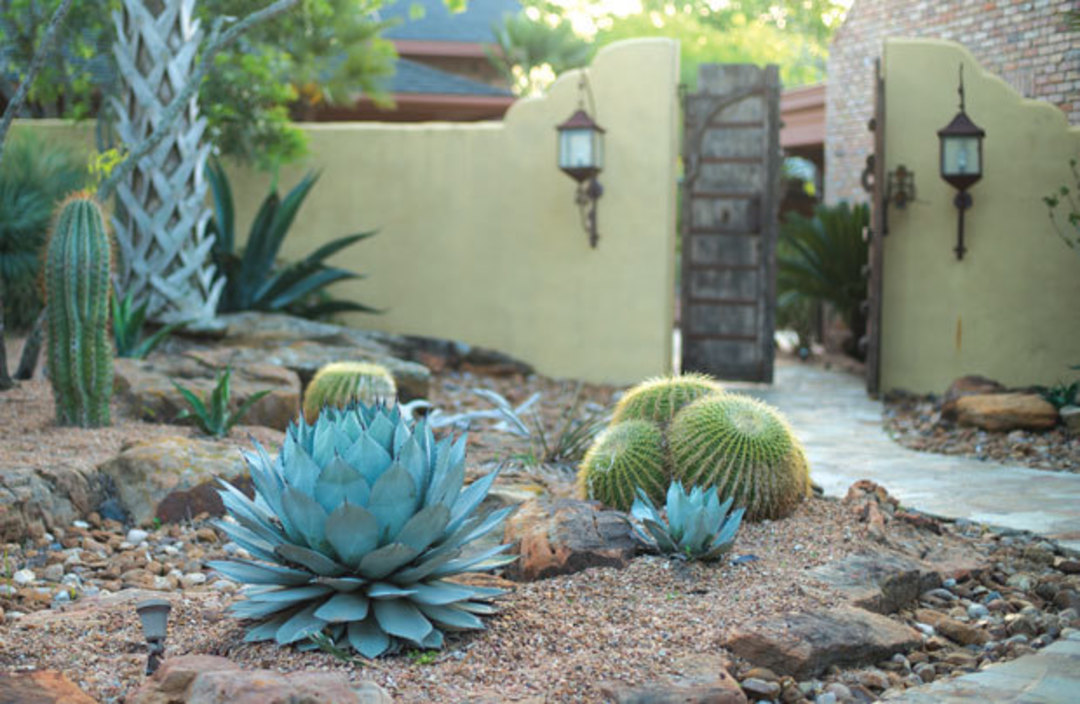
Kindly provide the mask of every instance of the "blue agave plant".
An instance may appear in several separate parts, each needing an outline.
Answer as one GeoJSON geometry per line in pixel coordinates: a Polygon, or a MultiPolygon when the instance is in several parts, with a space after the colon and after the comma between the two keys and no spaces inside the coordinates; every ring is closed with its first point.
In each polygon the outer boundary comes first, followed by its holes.
{"type": "Polygon", "coordinates": [[[496,478],[494,472],[464,488],[466,438],[448,436],[437,442],[423,421],[411,428],[398,409],[355,404],[343,409],[327,408],[312,425],[300,420],[289,427],[281,452],[273,459],[256,443],[256,452],[245,454],[256,491],[253,501],[227,483],[220,492],[231,520],[220,521],[218,526],[256,559],[210,562],[219,573],[247,585],[241,591],[247,598],[232,605],[231,614],[254,622],[245,636],[248,641],[276,640],[281,645],[316,639],[372,657],[395,651],[406,643],[419,648],[441,648],[444,630],[483,629],[479,616],[494,612],[489,600],[503,591],[448,582],[446,578],[463,572],[488,570],[509,563],[514,557],[501,555],[508,545],[463,555],[464,547],[498,527],[512,509],[499,510],[484,518],[473,515],[496,478]]]}
{"type": "Polygon", "coordinates": [[[696,485],[688,495],[680,482],[676,481],[669,486],[666,498],[666,521],[642,489],[638,489],[635,501],[631,508],[631,515],[641,523],[633,529],[639,539],[656,552],[682,559],[709,561],[718,560],[731,549],[745,510],[740,508],[728,514],[732,504],[731,497],[720,504],[716,486],[704,491],[696,485]]]}

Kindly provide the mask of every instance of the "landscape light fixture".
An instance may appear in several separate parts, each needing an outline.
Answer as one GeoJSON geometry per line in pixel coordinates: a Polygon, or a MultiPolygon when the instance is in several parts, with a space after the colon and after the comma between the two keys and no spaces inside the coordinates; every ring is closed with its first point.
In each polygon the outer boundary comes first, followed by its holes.
{"type": "Polygon", "coordinates": [[[909,202],[915,200],[916,196],[914,173],[901,164],[892,171],[887,173],[887,178],[885,200],[899,209],[903,210],[909,202]]]}
{"type": "Polygon", "coordinates": [[[146,674],[151,675],[156,671],[165,653],[164,643],[166,638],[168,619],[171,608],[170,602],[164,599],[153,598],[139,602],[136,606],[136,610],[141,622],[144,635],[147,642],[148,656],[146,674]]]}
{"type": "Polygon", "coordinates": [[[949,124],[937,132],[940,143],[940,169],[941,177],[958,191],[953,202],[958,211],[958,226],[956,254],[958,260],[962,259],[966,249],[964,243],[964,213],[974,202],[967,190],[981,179],[983,166],[983,139],[986,133],[969,118],[965,111],[965,96],[963,78],[963,65],[961,63],[959,77],[959,111],[949,124]]]}
{"type": "Polygon", "coordinates": [[[588,234],[591,247],[595,248],[599,239],[596,222],[597,201],[604,191],[597,178],[603,166],[603,135],[605,130],[597,124],[586,109],[584,101],[587,95],[593,114],[595,109],[585,69],[580,71],[578,108],[566,121],[557,126],[558,136],[558,167],[577,182],[575,201],[581,213],[583,227],[588,234]]]}

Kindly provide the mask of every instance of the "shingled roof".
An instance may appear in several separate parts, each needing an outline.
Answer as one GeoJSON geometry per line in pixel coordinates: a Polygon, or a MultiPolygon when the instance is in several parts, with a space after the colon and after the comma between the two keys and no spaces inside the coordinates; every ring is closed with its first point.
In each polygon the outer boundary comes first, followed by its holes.
{"type": "Polygon", "coordinates": [[[400,18],[401,23],[383,32],[385,39],[396,40],[450,41],[469,43],[493,43],[492,26],[501,22],[504,15],[514,15],[521,11],[521,5],[518,0],[468,0],[467,11],[460,13],[451,13],[443,0],[398,0],[378,10],[382,19],[400,18]],[[422,6],[425,12],[422,18],[413,20],[409,18],[410,8],[414,5],[422,6]]]}
{"type": "Polygon", "coordinates": [[[512,95],[510,91],[443,71],[406,59],[399,58],[396,62],[395,73],[387,79],[387,91],[394,94],[407,93],[456,95],[505,96],[512,95]]]}

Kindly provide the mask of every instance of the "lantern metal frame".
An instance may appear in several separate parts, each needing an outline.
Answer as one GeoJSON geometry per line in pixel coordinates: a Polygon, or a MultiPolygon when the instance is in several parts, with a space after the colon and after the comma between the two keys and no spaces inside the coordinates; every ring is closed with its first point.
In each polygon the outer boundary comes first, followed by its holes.
{"type": "Polygon", "coordinates": [[[580,72],[579,87],[579,102],[576,110],[567,120],[556,126],[558,137],[559,168],[576,181],[575,202],[579,209],[583,227],[588,235],[590,247],[596,248],[599,240],[597,225],[597,202],[603,194],[604,190],[597,178],[603,167],[604,146],[603,139],[606,130],[597,124],[585,106],[586,96],[592,114],[596,114],[595,103],[586,72],[583,68],[580,72]],[[592,134],[593,142],[593,163],[583,166],[572,166],[561,163],[562,140],[565,133],[572,130],[589,130],[592,134]]]}
{"type": "Polygon", "coordinates": [[[965,245],[964,214],[973,205],[973,199],[968,190],[982,178],[984,162],[983,157],[983,140],[986,134],[985,130],[974,123],[966,113],[963,74],[963,63],[959,70],[959,111],[947,126],[937,131],[939,139],[939,170],[942,178],[957,190],[953,203],[958,212],[957,245],[954,249],[958,260],[962,260],[967,249],[965,245]],[[977,169],[970,173],[955,173],[946,167],[946,147],[949,141],[958,139],[975,139],[977,144],[977,169]]]}
{"type": "Polygon", "coordinates": [[[141,601],[135,606],[147,644],[148,656],[146,670],[146,675],[152,675],[158,668],[165,652],[164,644],[166,639],[169,614],[171,610],[171,603],[164,599],[152,598],[141,601]]]}

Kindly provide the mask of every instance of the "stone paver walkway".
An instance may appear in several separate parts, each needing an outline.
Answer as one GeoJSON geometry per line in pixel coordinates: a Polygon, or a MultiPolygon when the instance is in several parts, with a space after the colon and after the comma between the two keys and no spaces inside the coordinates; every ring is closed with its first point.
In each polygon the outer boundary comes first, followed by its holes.
{"type": "Polygon", "coordinates": [[[999,526],[1032,531],[1052,538],[1069,547],[1080,550],[1080,474],[1061,473],[909,450],[892,441],[882,428],[882,404],[867,397],[862,379],[849,374],[796,363],[777,366],[774,386],[728,383],[725,387],[753,395],[782,409],[807,449],[813,479],[830,495],[843,495],[852,482],[866,478],[882,484],[904,504],[932,514],[953,518],[964,518],[999,526]]]}

